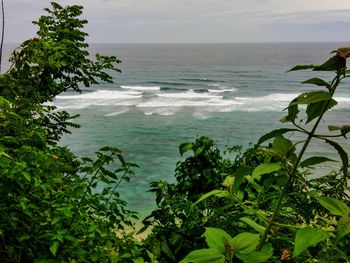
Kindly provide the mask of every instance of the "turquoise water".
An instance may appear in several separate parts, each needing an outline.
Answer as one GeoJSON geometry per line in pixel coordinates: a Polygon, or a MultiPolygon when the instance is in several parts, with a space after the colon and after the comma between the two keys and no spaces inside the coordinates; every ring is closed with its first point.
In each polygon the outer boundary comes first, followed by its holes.
{"type": "MultiPolygon", "coordinates": [[[[282,127],[278,120],[284,115],[282,111],[291,99],[303,90],[316,88],[298,84],[304,80],[321,74],[309,72],[285,73],[296,64],[319,64],[330,56],[328,52],[345,43],[283,43],[279,44],[191,44],[161,45],[123,44],[93,45],[90,51],[119,57],[123,62],[120,66],[124,73],[120,74],[112,72],[115,84],[102,84],[78,94],[68,92],[57,97],[54,103],[61,109],[82,115],[77,122],[83,126],[79,129],[73,130],[73,134],[64,136],[60,144],[68,146],[80,156],[92,156],[95,151],[106,145],[112,145],[120,148],[128,159],[140,165],[130,183],[122,185],[119,190],[123,198],[128,201],[129,207],[145,214],[154,206],[154,195],[146,191],[150,182],[159,179],[173,182],[175,165],[181,158],[178,152],[179,143],[193,141],[197,136],[208,135],[215,139],[220,147],[237,145],[248,146],[250,142],[256,142],[259,137],[274,128],[282,127]]],[[[339,103],[338,109],[331,112],[326,119],[334,124],[349,123],[350,99],[349,83],[345,83],[336,97],[339,103]]],[[[337,158],[329,146],[313,143],[309,154],[327,155],[337,158]]]]}

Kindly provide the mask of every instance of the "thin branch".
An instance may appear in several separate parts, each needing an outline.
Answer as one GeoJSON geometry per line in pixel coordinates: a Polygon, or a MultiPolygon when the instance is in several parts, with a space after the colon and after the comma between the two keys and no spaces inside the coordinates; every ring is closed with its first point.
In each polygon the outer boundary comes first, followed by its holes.
{"type": "Polygon", "coordinates": [[[0,74],[1,72],[2,57],[3,49],[4,36],[5,22],[4,8],[4,4],[3,0],[1,0],[2,17],[2,32],[1,36],[0,51],[0,74]]]}

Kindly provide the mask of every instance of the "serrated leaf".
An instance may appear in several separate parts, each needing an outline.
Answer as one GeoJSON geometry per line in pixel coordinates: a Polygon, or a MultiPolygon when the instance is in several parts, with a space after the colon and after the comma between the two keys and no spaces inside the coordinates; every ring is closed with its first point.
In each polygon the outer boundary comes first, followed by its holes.
{"type": "Polygon", "coordinates": [[[296,232],[295,243],[293,254],[293,258],[297,257],[308,248],[319,243],[330,237],[330,234],[323,231],[319,229],[313,228],[303,228],[299,230],[296,232]]]}
{"type": "Polygon", "coordinates": [[[184,259],[179,262],[181,263],[224,263],[225,261],[225,255],[214,249],[203,249],[199,250],[196,250],[189,253],[184,259]]]}
{"type": "Polygon", "coordinates": [[[300,163],[300,167],[304,168],[310,166],[316,165],[324,162],[335,162],[337,161],[324,157],[311,157],[305,160],[300,163]]]}
{"type": "Polygon", "coordinates": [[[270,132],[262,136],[258,141],[257,145],[259,145],[264,142],[279,135],[285,134],[285,133],[294,131],[298,131],[297,129],[283,128],[279,129],[277,129],[270,132]]]}
{"type": "Polygon", "coordinates": [[[336,105],[337,105],[337,100],[336,102],[333,98],[328,101],[323,101],[309,104],[306,109],[307,119],[306,123],[308,123],[310,122],[321,115],[325,109],[325,113],[327,111],[336,105]]]}
{"type": "Polygon", "coordinates": [[[344,149],[337,143],[331,140],[325,139],[323,140],[327,141],[325,142],[333,146],[337,151],[340,156],[340,157],[342,161],[343,167],[342,166],[343,171],[344,181],[346,181],[348,176],[348,168],[349,164],[348,155],[344,149]]]}
{"type": "Polygon", "coordinates": [[[50,247],[49,250],[50,248],[51,253],[55,256],[57,252],[59,246],[59,242],[58,241],[54,241],[50,247]]]}
{"type": "Polygon", "coordinates": [[[322,206],[328,210],[331,214],[339,216],[348,216],[350,212],[350,208],[343,202],[334,198],[330,197],[322,196],[316,196],[315,198],[317,199],[322,206]]]}
{"type": "Polygon", "coordinates": [[[337,224],[337,239],[339,239],[350,233],[350,217],[348,216],[344,216],[340,218],[337,224]]]}
{"type": "Polygon", "coordinates": [[[302,84],[311,84],[319,86],[324,86],[328,88],[329,86],[330,88],[330,84],[323,80],[319,78],[313,78],[309,79],[305,81],[302,82],[302,84]]]}
{"type": "Polygon", "coordinates": [[[204,234],[203,235],[205,238],[207,244],[210,249],[214,249],[219,251],[224,254],[225,252],[225,243],[224,245],[225,240],[229,241],[232,237],[227,233],[223,230],[218,228],[207,227],[204,234]]]}
{"type": "Polygon", "coordinates": [[[315,65],[297,65],[295,66],[287,72],[293,71],[304,70],[308,69],[312,69],[318,66],[315,65]]]}
{"type": "Polygon", "coordinates": [[[256,231],[261,234],[263,234],[263,233],[265,229],[266,228],[262,226],[257,223],[251,219],[247,217],[243,217],[239,219],[244,222],[251,227],[256,231]]]}
{"type": "Polygon", "coordinates": [[[329,92],[320,91],[316,91],[314,92],[308,92],[300,94],[300,95],[291,101],[290,106],[304,104],[304,105],[308,105],[312,103],[315,103],[323,101],[327,101],[331,99],[332,98],[329,92]]]}
{"type": "Polygon", "coordinates": [[[210,197],[214,196],[219,197],[228,197],[229,195],[229,193],[225,190],[213,190],[209,192],[200,197],[194,204],[195,205],[210,197]]]}
{"type": "Polygon", "coordinates": [[[250,253],[255,250],[259,242],[259,239],[260,235],[258,234],[246,232],[244,232],[237,235],[231,239],[230,244],[233,246],[234,250],[234,251],[239,252],[245,254],[250,253]]]}
{"type": "Polygon", "coordinates": [[[255,179],[259,180],[262,174],[268,174],[277,171],[281,169],[281,165],[277,163],[264,163],[259,165],[258,165],[254,170],[251,177],[253,178],[251,179],[255,179]]]}
{"type": "Polygon", "coordinates": [[[239,252],[235,255],[245,263],[257,263],[266,262],[272,257],[273,253],[273,249],[271,244],[267,244],[259,251],[253,251],[247,254],[246,254],[239,252]]]}

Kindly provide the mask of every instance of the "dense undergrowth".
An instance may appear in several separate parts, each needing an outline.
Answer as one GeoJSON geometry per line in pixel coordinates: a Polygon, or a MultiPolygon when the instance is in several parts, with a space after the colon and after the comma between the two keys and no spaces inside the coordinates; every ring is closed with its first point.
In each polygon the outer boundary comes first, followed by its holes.
{"type": "Polygon", "coordinates": [[[77,157],[66,147],[59,146],[60,136],[79,126],[71,122],[77,117],[48,105],[59,93],[69,90],[80,92],[84,86],[112,80],[107,70],[118,70],[114,65],[120,62],[117,58],[97,55],[95,60],[90,59],[85,41],[86,33],[80,31],[87,22],[80,19],[82,6],[63,7],[53,2],[45,15],[35,23],[39,28],[37,36],[24,42],[11,56],[11,68],[0,76],[0,210],[0,262],[223,262],[350,262],[350,231],[348,173],[348,155],[339,142],[332,141],[334,137],[345,138],[350,126],[329,126],[330,134],[318,134],[318,127],[325,113],[337,105],[334,95],[342,80],[350,76],[345,61],[350,55],[350,48],[340,48],[325,64],[296,66],[292,71],[310,69],[317,73],[324,71],[335,73],[330,81],[314,77],[303,82],[323,89],[304,93],[291,101],[287,109],[287,116],[282,119],[288,126],[263,135],[257,144],[244,151],[237,147],[228,148],[221,152],[212,138],[200,137],[193,142],[180,145],[180,154],[188,156],[175,167],[175,183],[157,181],[150,184],[150,191],[155,192],[157,208],[143,220],[144,227],[138,232],[149,231],[147,238],[141,241],[135,239],[132,232],[126,233],[123,228],[133,226],[138,214],[127,209],[126,204],[119,196],[118,187],[129,180],[136,165],[126,160],[119,149],[107,146],[97,151],[94,159],[77,157]],[[304,154],[311,139],[330,144],[339,153],[341,162],[339,169],[321,178],[306,180],[311,168],[319,163],[334,161],[324,156],[316,156],[305,159],[304,154]],[[293,142],[289,133],[298,133],[302,140],[293,142]]]}

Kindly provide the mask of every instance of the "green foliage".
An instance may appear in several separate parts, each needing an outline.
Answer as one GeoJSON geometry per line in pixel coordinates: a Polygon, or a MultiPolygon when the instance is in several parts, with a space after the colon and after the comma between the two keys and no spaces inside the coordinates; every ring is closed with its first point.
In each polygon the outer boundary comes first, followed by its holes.
{"type": "Polygon", "coordinates": [[[144,245],[156,253],[160,262],[174,262],[178,259],[183,258],[182,262],[281,262],[289,261],[298,262],[350,262],[349,256],[350,250],[349,197],[347,192],[348,174],[348,155],[340,143],[332,138],[345,137],[349,130],[348,125],[338,126],[329,125],[329,130],[338,134],[317,134],[317,129],[324,114],[337,105],[333,95],[343,79],[350,76],[345,62],[350,53],[348,47],[336,50],[336,55],[321,65],[303,65],[294,67],[291,71],[310,69],[316,71],[333,71],[336,75],[330,82],[315,76],[303,82],[326,89],[303,93],[291,101],[287,108],[288,113],[281,122],[290,122],[294,127],[281,128],[270,132],[260,138],[257,145],[243,153],[237,152],[235,158],[224,158],[209,138],[201,137],[195,142],[180,145],[180,154],[193,153],[177,165],[176,174],[177,183],[171,184],[164,182],[153,183],[151,190],[157,193],[157,209],[143,222],[147,225],[153,225],[153,230],[144,245]],[[308,168],[326,162],[335,162],[324,156],[314,156],[304,159],[304,154],[313,138],[329,144],[337,151],[342,162],[342,173],[334,172],[321,178],[307,180],[306,176],[311,172],[308,168]],[[304,135],[305,139],[294,142],[285,135],[289,133],[304,135]],[[155,248],[154,244],[159,244],[160,239],[160,244],[171,250],[164,254],[155,248]],[[273,140],[267,147],[261,146],[265,141],[273,140]],[[301,124],[312,125],[310,131],[301,124]],[[235,233],[232,239],[228,233],[235,233]]]}
{"type": "Polygon", "coordinates": [[[56,3],[51,3],[51,9],[45,9],[48,15],[42,17],[35,23],[39,28],[37,37],[24,42],[11,56],[12,67],[0,77],[0,198],[1,202],[0,233],[0,262],[107,262],[111,260],[113,252],[120,253],[129,246],[130,237],[118,237],[117,233],[122,232],[125,226],[132,226],[132,220],[136,218],[136,213],[126,209],[126,203],[119,196],[117,188],[121,183],[129,181],[134,165],[123,158],[121,151],[117,148],[105,147],[96,152],[96,158],[78,158],[67,148],[56,145],[61,137],[70,128],[79,126],[69,122],[79,116],[58,111],[52,106],[43,105],[44,102],[50,101],[58,94],[69,89],[80,91],[81,84],[96,84],[98,79],[111,82],[111,78],[104,70],[118,70],[113,66],[120,61],[113,57],[97,56],[96,61],[90,61],[85,40],[86,33],[79,30],[88,22],[79,18],[83,8],[79,6],[63,7],[56,3]]]}

